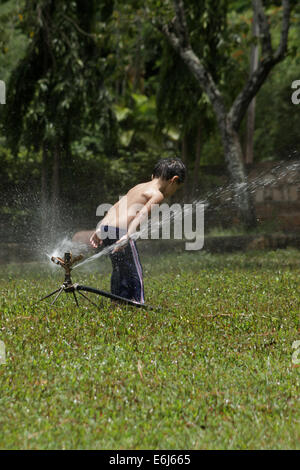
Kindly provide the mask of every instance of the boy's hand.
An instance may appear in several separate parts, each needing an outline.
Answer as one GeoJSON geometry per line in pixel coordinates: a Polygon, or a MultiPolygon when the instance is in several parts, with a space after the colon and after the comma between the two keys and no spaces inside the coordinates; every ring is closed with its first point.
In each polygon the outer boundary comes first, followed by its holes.
{"type": "Polygon", "coordinates": [[[128,234],[127,234],[122,237],[116,242],[115,247],[112,252],[113,253],[115,253],[125,248],[125,246],[128,242],[129,241],[129,237],[128,234]]]}
{"type": "Polygon", "coordinates": [[[95,231],[90,238],[90,242],[93,248],[96,248],[102,244],[103,242],[97,235],[95,231]]]}

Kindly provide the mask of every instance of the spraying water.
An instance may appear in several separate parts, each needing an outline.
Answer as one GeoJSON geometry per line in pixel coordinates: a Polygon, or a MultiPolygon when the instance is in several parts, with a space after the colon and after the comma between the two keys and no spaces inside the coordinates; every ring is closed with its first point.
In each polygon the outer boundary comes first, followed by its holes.
{"type": "MultiPolygon", "coordinates": [[[[164,223],[172,221],[176,222],[177,220],[181,222],[184,217],[191,214],[194,210],[194,205],[200,204],[200,201],[194,201],[194,203],[183,209],[180,207],[173,211],[171,215],[168,213],[164,215],[159,219],[155,221],[151,218],[144,223],[139,230],[132,234],[130,238],[134,240],[141,239],[148,239],[149,231],[151,231],[151,238],[155,239],[159,239],[159,234],[160,228],[164,226],[164,223]]],[[[121,247],[125,245],[126,241],[119,243],[117,242],[105,248],[101,251],[91,256],[75,266],[74,269],[75,269],[99,258],[105,255],[112,253],[116,247],[121,247]]],[[[203,205],[203,200],[201,202],[203,205]]]]}
{"type": "MultiPolygon", "coordinates": [[[[159,232],[161,228],[167,220],[176,222],[178,217],[184,217],[191,214],[195,209],[198,204],[202,204],[206,211],[211,208],[231,205],[235,205],[235,199],[236,183],[231,183],[220,187],[208,193],[204,199],[194,200],[192,204],[182,210],[181,208],[156,220],[151,219],[141,227],[139,231],[135,232],[131,237],[133,240],[149,238],[145,235],[151,230],[151,238],[159,238],[159,232]]],[[[280,163],[272,169],[261,173],[250,181],[243,185],[243,189],[246,189],[250,194],[254,194],[259,189],[268,186],[272,186],[277,184],[284,179],[287,178],[286,182],[289,183],[293,181],[295,172],[300,172],[300,162],[294,162],[286,166],[286,163],[280,163]]],[[[71,251],[75,254],[89,251],[89,248],[84,244],[74,243],[65,237],[52,252],[51,255],[46,254],[51,260],[51,256],[57,256],[66,251],[71,251]]],[[[96,260],[113,252],[116,246],[121,247],[127,243],[123,243],[116,243],[105,248],[76,265],[74,269],[96,260]]]]}
{"type": "MultiPolygon", "coordinates": [[[[48,250],[50,251],[45,253],[46,257],[51,261],[51,258],[54,257],[62,256],[63,253],[68,252],[72,252],[73,255],[76,256],[80,254],[84,254],[89,253],[90,249],[86,244],[77,242],[74,242],[67,237],[65,237],[54,247],[49,247],[48,250]]],[[[56,265],[52,264],[51,262],[51,267],[56,265]]]]}

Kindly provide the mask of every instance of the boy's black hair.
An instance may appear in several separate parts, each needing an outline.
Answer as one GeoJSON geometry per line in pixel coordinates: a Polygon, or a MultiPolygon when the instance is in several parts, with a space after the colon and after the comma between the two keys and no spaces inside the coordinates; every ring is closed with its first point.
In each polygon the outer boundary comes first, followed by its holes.
{"type": "Polygon", "coordinates": [[[181,159],[177,158],[165,158],[167,159],[162,159],[158,161],[154,168],[153,173],[153,178],[161,178],[165,180],[168,180],[175,176],[179,177],[178,183],[183,183],[185,178],[186,173],[186,169],[184,164],[181,159]]]}

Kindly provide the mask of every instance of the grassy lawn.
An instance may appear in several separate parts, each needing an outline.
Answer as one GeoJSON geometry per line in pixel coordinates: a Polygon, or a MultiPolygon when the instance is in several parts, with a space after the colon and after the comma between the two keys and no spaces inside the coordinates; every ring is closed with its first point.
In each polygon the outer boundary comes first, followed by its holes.
{"type": "MultiPolygon", "coordinates": [[[[71,297],[61,296],[53,308],[46,301],[34,306],[35,300],[55,289],[63,277],[62,269],[44,267],[40,272],[38,264],[0,266],[0,340],[4,341],[7,353],[6,364],[0,365],[0,449],[283,449],[300,449],[300,417],[299,394],[300,370],[292,361],[292,343],[300,338],[299,312],[300,308],[299,252],[295,250],[280,250],[274,252],[216,255],[195,252],[142,259],[144,267],[146,301],[163,309],[154,312],[123,307],[121,312],[103,298],[101,311],[83,302],[78,310],[71,297]]],[[[109,259],[89,264],[90,272],[78,269],[73,272],[73,281],[109,289],[109,259]]]]}

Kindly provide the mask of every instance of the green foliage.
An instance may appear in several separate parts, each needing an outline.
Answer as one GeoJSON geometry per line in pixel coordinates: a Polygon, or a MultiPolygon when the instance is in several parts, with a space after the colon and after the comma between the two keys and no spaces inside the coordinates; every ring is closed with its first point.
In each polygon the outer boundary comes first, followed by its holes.
{"type": "MultiPolygon", "coordinates": [[[[299,79],[300,56],[299,49],[300,34],[299,30],[300,22],[300,10],[298,5],[298,13],[296,9],[293,19],[290,34],[288,56],[284,62],[278,65],[259,94],[257,100],[256,130],[255,135],[255,152],[258,160],[282,160],[292,158],[299,158],[300,151],[299,140],[299,106],[293,104],[291,99],[293,91],[291,87],[293,82],[299,79]]],[[[274,13],[272,20],[279,36],[278,13],[274,13]]]]}
{"type": "MultiPolygon", "coordinates": [[[[78,310],[68,296],[61,296],[54,308],[44,302],[35,305],[36,300],[56,287],[62,276],[61,270],[40,269],[40,265],[1,267],[2,294],[0,301],[2,320],[0,339],[6,345],[6,364],[0,364],[0,447],[4,449],[299,449],[299,369],[292,364],[293,342],[299,339],[299,278],[298,252],[293,249],[273,252],[221,255],[187,253],[180,256],[169,255],[145,259],[144,267],[147,302],[162,308],[156,311],[135,310],[127,307],[118,308],[103,300],[99,300],[100,311],[84,302],[78,310]]],[[[107,260],[93,267],[100,273],[92,274],[76,271],[76,277],[88,284],[109,288],[107,260]]]]}
{"type": "MultiPolygon", "coordinates": [[[[83,212],[90,218],[98,204],[105,199],[112,202],[134,184],[149,178],[155,161],[162,157],[179,154],[184,136],[188,144],[187,162],[190,172],[194,171],[198,126],[201,130],[201,155],[199,180],[211,188],[216,182],[212,176],[202,174],[205,166],[224,165],[223,150],[210,104],[185,66],[152,23],[173,19],[173,1],[135,0],[90,2],[57,0],[27,1],[8,0],[0,3],[0,79],[7,81],[7,105],[1,108],[0,182],[5,205],[14,207],[14,199],[11,195],[15,185],[22,191],[27,187],[32,189],[38,199],[42,169],[46,171],[47,187],[51,187],[54,149],[58,147],[60,154],[60,196],[73,207],[76,214],[83,212]],[[48,150],[46,168],[42,168],[42,145],[48,150]]],[[[250,52],[253,41],[251,29],[253,15],[250,2],[244,0],[226,1],[207,0],[200,2],[194,1],[184,2],[192,45],[213,75],[225,97],[228,107],[248,77],[250,52]]],[[[298,155],[298,107],[291,104],[291,82],[299,78],[299,3],[293,2],[288,58],[274,70],[257,97],[255,145],[255,160],[282,159],[298,155]]],[[[282,10],[278,1],[264,2],[272,29],[272,39],[274,47],[279,43],[282,10]]],[[[241,137],[245,129],[242,125],[241,137]]]]}
{"type": "Polygon", "coordinates": [[[95,13],[95,2],[84,3],[78,0],[68,4],[64,1],[56,2],[45,0],[41,2],[29,2],[26,6],[24,30],[28,31],[31,38],[30,43],[24,58],[17,66],[12,74],[8,87],[8,104],[5,110],[5,130],[11,147],[16,149],[19,143],[24,142],[27,146],[33,144],[38,150],[44,140],[49,144],[60,142],[61,146],[66,146],[78,136],[78,127],[85,126],[93,127],[95,119],[101,128],[103,141],[111,143],[113,139],[109,132],[113,127],[113,117],[110,112],[108,96],[103,86],[103,72],[96,47],[95,40],[97,36],[92,30],[95,13]]]}
{"type": "MultiPolygon", "coordinates": [[[[206,140],[211,130],[215,128],[215,120],[207,96],[203,93],[198,84],[176,52],[171,47],[164,39],[159,79],[159,85],[157,97],[158,107],[158,118],[159,126],[168,128],[173,125],[178,129],[181,136],[188,136],[188,140],[194,142],[198,127],[201,126],[203,140],[206,140]]],[[[228,51],[228,45],[225,40],[226,30],[227,1],[217,2],[213,0],[202,2],[191,2],[186,6],[188,29],[192,47],[217,82],[221,79],[227,61],[228,51]]],[[[189,150],[194,161],[195,150],[191,145],[189,150]]]]}
{"type": "Polygon", "coordinates": [[[24,19],[23,16],[23,11],[24,1],[14,0],[1,2],[0,7],[0,79],[6,82],[9,80],[10,74],[16,64],[23,56],[28,42],[28,38],[22,31],[20,27],[24,19]]]}

